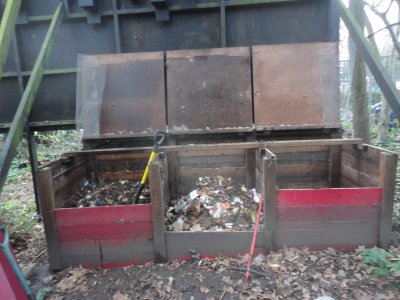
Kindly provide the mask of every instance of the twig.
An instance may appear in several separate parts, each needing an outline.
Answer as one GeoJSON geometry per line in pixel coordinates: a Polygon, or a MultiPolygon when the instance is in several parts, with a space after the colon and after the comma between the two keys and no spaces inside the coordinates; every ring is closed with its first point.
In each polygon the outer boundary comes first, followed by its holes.
{"type": "Polygon", "coordinates": [[[31,262],[32,263],[33,263],[45,253],[46,249],[46,248],[42,250],[31,262]]]}
{"type": "MultiPolygon", "coordinates": [[[[253,269],[249,269],[248,271],[251,273],[260,277],[262,277],[266,278],[265,274],[257,271],[253,269]]],[[[231,270],[242,272],[247,272],[247,270],[246,268],[234,267],[228,268],[231,270]]]]}
{"type": "Polygon", "coordinates": [[[220,297],[219,300],[222,300],[226,293],[225,289],[224,291],[220,297]]]}

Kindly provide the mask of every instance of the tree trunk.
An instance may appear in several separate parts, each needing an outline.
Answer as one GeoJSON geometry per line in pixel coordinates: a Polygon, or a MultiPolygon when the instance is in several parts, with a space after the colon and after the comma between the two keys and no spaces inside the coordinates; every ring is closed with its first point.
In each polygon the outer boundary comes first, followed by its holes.
{"type": "MultiPolygon", "coordinates": [[[[370,143],[369,128],[369,119],[368,104],[366,90],[366,67],[359,51],[356,48],[354,58],[354,65],[352,75],[352,85],[351,89],[353,120],[353,133],[354,137],[363,139],[365,143],[370,143]]],[[[361,28],[364,28],[364,5],[362,0],[350,0],[350,8],[361,28]]]]}

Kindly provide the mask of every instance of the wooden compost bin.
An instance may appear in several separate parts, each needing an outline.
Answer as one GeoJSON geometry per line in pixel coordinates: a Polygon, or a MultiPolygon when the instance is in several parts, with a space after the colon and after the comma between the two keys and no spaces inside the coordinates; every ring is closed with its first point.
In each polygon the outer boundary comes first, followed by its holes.
{"type": "Polygon", "coordinates": [[[174,259],[191,259],[190,249],[194,249],[203,256],[231,255],[247,252],[251,242],[252,231],[230,232],[170,232],[165,229],[165,209],[171,197],[178,197],[186,194],[195,188],[195,181],[200,176],[222,175],[251,188],[255,186],[264,197],[264,229],[259,233],[256,246],[260,250],[275,250],[283,246],[307,246],[318,249],[332,246],[341,249],[351,249],[359,245],[388,247],[390,236],[397,155],[381,149],[360,144],[360,140],[329,139],[325,140],[307,140],[164,146],[150,166],[150,186],[151,204],[105,207],[81,208],[62,208],[92,173],[104,179],[139,179],[149,154],[151,147],[89,150],[66,154],[66,158],[56,161],[41,169],[38,175],[40,198],[49,252],[50,268],[56,269],[79,264],[90,267],[109,267],[140,263],[152,260],[159,262],[174,259]]]}

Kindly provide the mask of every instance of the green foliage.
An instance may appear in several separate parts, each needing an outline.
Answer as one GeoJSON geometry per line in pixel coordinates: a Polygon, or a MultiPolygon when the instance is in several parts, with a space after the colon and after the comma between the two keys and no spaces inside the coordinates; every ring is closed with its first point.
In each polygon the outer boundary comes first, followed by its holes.
{"type": "Polygon", "coordinates": [[[389,251],[382,249],[374,247],[369,249],[363,249],[359,252],[362,254],[364,263],[375,267],[373,271],[374,274],[380,276],[387,276],[393,274],[400,274],[400,260],[399,256],[400,254],[393,250],[389,251]]]}
{"type": "Polygon", "coordinates": [[[1,219],[7,226],[10,233],[15,232],[22,234],[30,235],[33,229],[37,222],[35,220],[35,212],[36,214],[35,202],[32,200],[22,203],[18,200],[10,200],[0,201],[0,213],[1,219]]]}
{"type": "Polygon", "coordinates": [[[37,148],[38,161],[47,160],[54,160],[60,157],[64,152],[70,151],[77,150],[81,148],[81,139],[82,137],[80,132],[75,130],[57,130],[59,131],[39,132],[35,132],[35,138],[38,145],[37,148]]]}

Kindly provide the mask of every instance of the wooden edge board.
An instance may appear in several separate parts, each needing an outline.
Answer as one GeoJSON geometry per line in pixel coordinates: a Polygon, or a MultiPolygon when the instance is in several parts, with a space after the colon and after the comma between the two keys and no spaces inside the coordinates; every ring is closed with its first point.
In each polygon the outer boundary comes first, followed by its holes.
{"type": "MultiPolygon", "coordinates": [[[[180,152],[187,151],[202,151],[211,150],[232,149],[232,147],[239,149],[264,148],[283,147],[309,146],[322,145],[333,145],[356,144],[362,143],[362,139],[314,139],[312,140],[303,140],[281,141],[268,141],[229,143],[211,144],[194,144],[182,145],[160,146],[159,151],[171,152],[172,151],[180,152]]],[[[95,154],[102,154],[124,152],[151,152],[153,147],[127,147],[125,148],[114,148],[96,149],[68,152],[64,153],[64,156],[71,156],[95,154]]]]}

